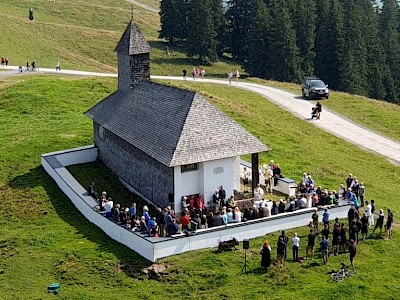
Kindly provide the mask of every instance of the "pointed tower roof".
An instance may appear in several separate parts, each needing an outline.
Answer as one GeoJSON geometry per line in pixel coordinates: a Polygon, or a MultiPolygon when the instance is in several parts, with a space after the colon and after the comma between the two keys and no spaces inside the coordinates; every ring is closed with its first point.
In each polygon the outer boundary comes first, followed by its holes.
{"type": "Polygon", "coordinates": [[[151,48],[147,41],[146,41],[139,28],[133,20],[131,20],[121,38],[114,51],[118,53],[125,53],[130,55],[134,55],[146,53],[150,53],[151,48]]]}

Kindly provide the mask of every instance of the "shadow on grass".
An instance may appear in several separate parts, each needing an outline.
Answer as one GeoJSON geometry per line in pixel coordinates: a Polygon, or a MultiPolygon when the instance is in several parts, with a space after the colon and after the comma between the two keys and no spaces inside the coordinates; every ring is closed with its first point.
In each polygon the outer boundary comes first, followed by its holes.
{"type": "MultiPolygon", "coordinates": [[[[89,222],[75,207],[69,199],[58,187],[41,166],[32,169],[27,173],[13,178],[9,183],[10,187],[17,190],[26,190],[41,186],[46,192],[53,206],[55,211],[60,218],[76,229],[79,234],[93,243],[97,244],[97,251],[103,254],[110,253],[117,257],[119,264],[119,269],[125,273],[128,277],[141,277],[141,270],[153,264],[135,252],[123,245],[116,242],[110,238],[96,226],[89,222]]],[[[62,232],[60,236],[62,239],[62,232]]]]}

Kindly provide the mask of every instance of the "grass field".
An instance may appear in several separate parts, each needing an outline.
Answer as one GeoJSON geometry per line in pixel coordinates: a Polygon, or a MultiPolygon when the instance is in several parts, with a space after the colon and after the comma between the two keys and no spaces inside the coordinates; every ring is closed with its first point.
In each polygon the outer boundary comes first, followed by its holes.
{"type": "MultiPolygon", "coordinates": [[[[93,71],[116,72],[116,56],[114,50],[132,15],[134,20],[138,25],[151,46],[152,68],[152,75],[180,75],[184,67],[190,72],[193,65],[198,65],[198,61],[187,58],[180,48],[171,48],[173,55],[167,55],[165,49],[166,44],[157,38],[160,25],[158,13],[150,12],[135,5],[132,12],[130,2],[121,0],[57,1],[53,2],[38,0],[22,0],[18,1],[0,0],[0,5],[2,9],[0,13],[0,26],[1,30],[0,41],[0,56],[8,56],[10,65],[20,65],[24,66],[35,59],[38,67],[55,67],[56,61],[60,60],[62,68],[93,71]],[[28,20],[28,12],[30,7],[34,8],[35,22],[28,20]]],[[[228,71],[233,70],[240,67],[229,60],[223,60],[211,66],[206,66],[207,73],[211,76],[218,77],[225,77],[228,71]]],[[[158,1],[148,0],[140,2],[155,8],[158,1]]]]}
{"type": "MultiPolygon", "coordinates": [[[[116,89],[116,80],[107,78],[81,79],[70,77],[26,76],[0,80],[0,133],[0,199],[3,208],[0,217],[0,283],[1,299],[53,299],[46,292],[47,284],[59,281],[62,285],[61,299],[156,299],[167,296],[172,299],[349,299],[397,299],[399,270],[397,264],[400,239],[396,231],[393,241],[385,241],[377,237],[359,244],[356,264],[360,277],[347,279],[341,283],[328,282],[330,270],[337,269],[342,261],[348,261],[348,255],[332,257],[326,266],[321,264],[320,258],[300,264],[288,262],[283,269],[272,268],[267,274],[259,269],[259,250],[264,239],[270,240],[275,254],[276,235],[251,240],[249,255],[250,274],[240,275],[244,254],[242,250],[217,254],[214,249],[191,252],[161,260],[168,268],[170,274],[160,282],[145,280],[139,271],[150,264],[125,247],[114,242],[82,217],[40,166],[40,154],[85,145],[92,143],[92,123],[82,113],[116,89]]],[[[257,95],[229,87],[188,83],[168,83],[199,91],[243,126],[273,148],[271,152],[261,156],[261,162],[273,159],[280,164],[285,175],[298,180],[303,172],[310,172],[321,186],[336,188],[351,171],[366,184],[368,198],[376,199],[378,208],[392,208],[396,217],[400,208],[397,191],[400,174],[400,167],[391,164],[379,156],[363,151],[296,118],[257,95]]],[[[117,188],[116,178],[100,167],[89,171],[82,168],[80,176],[82,181],[105,176],[104,189],[114,192],[117,188]]],[[[302,238],[300,254],[304,256],[306,227],[297,230],[302,238]]],[[[383,113],[386,107],[375,106],[373,111],[383,113]]],[[[128,197],[122,189],[118,197],[128,197]]],[[[360,109],[360,117],[366,112],[360,109]]]]}

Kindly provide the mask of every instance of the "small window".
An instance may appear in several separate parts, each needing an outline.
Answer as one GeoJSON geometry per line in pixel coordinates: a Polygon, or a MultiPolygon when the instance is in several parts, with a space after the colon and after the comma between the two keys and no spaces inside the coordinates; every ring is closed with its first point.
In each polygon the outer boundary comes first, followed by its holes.
{"type": "Polygon", "coordinates": [[[223,167],[218,167],[213,169],[213,173],[214,175],[219,174],[225,173],[224,172],[224,171],[223,167]]]}
{"type": "Polygon", "coordinates": [[[199,168],[199,163],[191,163],[193,164],[182,165],[181,168],[181,173],[184,173],[193,171],[197,171],[199,168]]]}

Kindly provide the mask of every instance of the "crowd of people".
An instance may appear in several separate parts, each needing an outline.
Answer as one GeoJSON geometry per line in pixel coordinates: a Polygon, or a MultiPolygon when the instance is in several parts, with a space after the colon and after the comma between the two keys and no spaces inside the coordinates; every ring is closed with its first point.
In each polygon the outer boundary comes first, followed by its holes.
{"type": "MultiPolygon", "coordinates": [[[[368,229],[373,228],[372,236],[378,228],[379,234],[382,235],[382,230],[385,219],[384,211],[380,208],[375,225],[374,224],[375,207],[374,200],[364,202],[366,206],[363,210],[363,215],[360,219],[361,212],[355,208],[353,203],[348,212],[348,225],[340,222],[337,217],[332,226],[329,217],[329,209],[325,209],[322,217],[323,229],[319,232],[319,216],[316,211],[312,215],[309,225],[309,233],[307,237],[307,245],[304,252],[305,258],[299,257],[300,245],[300,237],[295,232],[291,240],[293,261],[300,262],[304,259],[309,259],[313,260],[316,247],[318,244],[321,255],[324,264],[326,264],[330,255],[335,256],[345,253],[349,253],[351,268],[355,268],[355,259],[357,252],[357,246],[361,241],[371,237],[368,229]],[[320,234],[319,245],[316,240],[320,234]],[[366,214],[371,213],[371,215],[366,214]]],[[[290,242],[289,238],[284,230],[279,237],[276,245],[277,257],[276,262],[278,266],[283,266],[284,262],[287,258],[288,250],[290,242]]],[[[269,242],[265,241],[261,249],[261,266],[267,270],[270,266],[272,249],[269,242]]],[[[392,239],[393,214],[389,208],[385,227],[386,235],[386,239],[392,239]]]]}
{"type": "MultiPolygon", "coordinates": [[[[247,221],[312,207],[324,207],[322,219],[323,226],[320,232],[318,216],[315,211],[308,225],[310,229],[305,257],[313,259],[315,236],[321,233],[321,241],[320,246],[324,253],[330,250],[333,255],[337,255],[348,250],[350,241],[354,241],[354,245],[369,237],[370,228],[374,233],[378,228],[381,233],[384,225],[384,214],[382,208],[379,212],[377,220],[374,219],[375,210],[375,200],[364,201],[366,192],[365,185],[350,173],[344,184],[340,184],[338,191],[324,189],[320,186],[316,186],[314,180],[310,174],[305,173],[298,184],[296,197],[291,197],[285,200],[273,201],[263,199],[264,190],[259,183],[253,191],[254,201],[240,209],[232,194],[229,198],[223,186],[215,190],[210,207],[206,207],[204,197],[199,194],[182,197],[180,215],[176,214],[170,206],[149,210],[148,206],[143,206],[141,216],[136,207],[136,203],[132,203],[130,207],[124,207],[113,201],[104,190],[100,196],[97,194],[93,182],[88,189],[88,193],[98,199],[100,211],[104,211],[106,217],[130,230],[147,234],[153,237],[173,236],[191,229],[193,222],[196,229],[204,229],[247,221]],[[348,213],[348,224],[341,223],[336,219],[332,227],[330,226],[329,211],[328,207],[339,203],[340,200],[352,203],[348,213]]],[[[278,242],[277,248],[278,254],[278,262],[283,262],[287,255],[288,238],[282,235],[278,242]],[[284,249],[284,257],[280,256],[284,249]]],[[[271,161],[269,166],[263,168],[265,172],[270,172],[273,186],[275,176],[281,176],[280,166],[271,161]]],[[[393,213],[389,210],[386,224],[387,238],[391,238],[391,234],[393,219],[393,213]]],[[[299,250],[299,237],[297,236],[294,243],[293,259],[297,261],[299,250]]],[[[269,252],[264,249],[263,253],[269,252]]],[[[267,247],[271,248],[267,242],[267,247]]]]}

